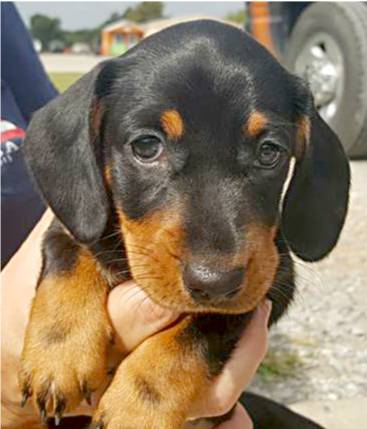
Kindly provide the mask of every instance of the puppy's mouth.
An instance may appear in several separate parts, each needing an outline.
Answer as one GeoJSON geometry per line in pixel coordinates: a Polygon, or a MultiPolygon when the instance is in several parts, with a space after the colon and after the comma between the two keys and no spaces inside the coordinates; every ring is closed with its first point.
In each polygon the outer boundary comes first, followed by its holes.
{"type": "Polygon", "coordinates": [[[246,265],[233,266],[229,269],[218,262],[217,268],[199,264],[185,263],[176,257],[166,254],[165,258],[146,251],[137,255],[135,251],[131,253],[130,266],[133,279],[140,285],[153,301],[159,305],[179,312],[198,313],[209,313],[207,312],[234,314],[245,313],[253,310],[264,298],[273,284],[279,261],[279,256],[274,246],[264,257],[261,252],[248,259],[246,265]]]}
{"type": "Polygon", "coordinates": [[[208,251],[199,255],[195,254],[182,243],[186,242],[180,219],[158,212],[147,220],[141,221],[130,221],[121,211],[120,216],[123,235],[131,273],[133,278],[150,297],[153,301],[162,306],[180,312],[192,312],[243,313],[253,310],[265,296],[273,281],[280,260],[274,241],[274,232],[271,228],[261,225],[248,225],[243,246],[234,254],[219,255],[208,246],[208,251]]]}
{"type": "Polygon", "coordinates": [[[206,267],[200,266],[186,266],[182,269],[182,263],[177,262],[167,268],[166,272],[168,277],[174,272],[176,279],[171,282],[164,277],[164,270],[160,269],[162,276],[157,276],[157,271],[150,273],[143,273],[137,268],[132,267],[133,277],[139,285],[143,288],[153,301],[159,305],[183,313],[213,313],[236,314],[249,312],[255,309],[264,298],[271,287],[276,270],[277,262],[270,259],[259,267],[259,261],[254,259],[249,262],[246,267],[240,266],[230,270],[210,270],[206,267]]]}

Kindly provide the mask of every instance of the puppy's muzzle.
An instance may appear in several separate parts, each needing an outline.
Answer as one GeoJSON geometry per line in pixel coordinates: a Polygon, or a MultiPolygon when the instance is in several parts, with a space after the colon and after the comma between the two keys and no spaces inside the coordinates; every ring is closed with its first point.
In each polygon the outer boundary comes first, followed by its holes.
{"type": "Polygon", "coordinates": [[[221,270],[207,266],[194,264],[187,264],[183,270],[183,281],[186,288],[194,300],[199,303],[208,303],[224,301],[235,297],[240,290],[241,286],[244,282],[245,272],[244,268],[240,268],[232,269],[227,271],[221,270]]]}

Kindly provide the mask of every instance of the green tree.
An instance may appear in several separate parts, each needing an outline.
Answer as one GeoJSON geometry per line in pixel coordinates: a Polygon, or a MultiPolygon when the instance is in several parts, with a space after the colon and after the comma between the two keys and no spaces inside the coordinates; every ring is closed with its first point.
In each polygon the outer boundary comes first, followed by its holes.
{"type": "Polygon", "coordinates": [[[124,14],[123,13],[123,18],[129,20],[136,22],[145,22],[150,20],[162,18],[163,16],[164,5],[163,2],[141,2],[136,6],[131,8],[131,7],[127,8],[124,14]]]}
{"type": "Polygon", "coordinates": [[[118,12],[113,12],[108,19],[104,22],[103,23],[100,27],[103,27],[107,25],[115,22],[119,20],[123,19],[124,15],[123,13],[119,14],[118,12]]]}
{"type": "Polygon", "coordinates": [[[63,40],[63,32],[60,25],[60,20],[56,18],[51,18],[47,16],[39,14],[31,16],[30,24],[31,24],[30,30],[33,38],[40,40],[44,49],[48,49],[49,43],[53,40],[63,40]]]}
{"type": "Polygon", "coordinates": [[[229,13],[225,18],[225,20],[236,23],[237,24],[244,25],[246,21],[246,12],[244,8],[240,10],[235,12],[229,13]]]}

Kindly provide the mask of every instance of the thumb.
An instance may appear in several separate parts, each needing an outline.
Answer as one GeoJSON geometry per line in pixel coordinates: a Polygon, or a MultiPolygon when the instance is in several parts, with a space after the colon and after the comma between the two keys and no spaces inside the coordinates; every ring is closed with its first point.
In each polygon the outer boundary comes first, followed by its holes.
{"type": "Polygon", "coordinates": [[[116,345],[125,352],[130,352],[148,337],[158,332],[168,326],[176,320],[179,315],[154,303],[138,285],[131,280],[114,288],[110,293],[108,297],[108,310],[113,327],[116,333],[116,345]]]}

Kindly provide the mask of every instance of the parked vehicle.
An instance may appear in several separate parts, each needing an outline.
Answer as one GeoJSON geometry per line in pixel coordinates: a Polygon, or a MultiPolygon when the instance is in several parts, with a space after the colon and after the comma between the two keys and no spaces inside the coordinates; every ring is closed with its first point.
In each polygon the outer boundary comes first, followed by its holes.
{"type": "Polygon", "coordinates": [[[74,54],[80,55],[85,54],[91,54],[92,50],[90,46],[86,43],[77,42],[72,45],[70,51],[74,54]]]}
{"type": "Polygon", "coordinates": [[[52,40],[49,44],[49,49],[48,47],[49,52],[56,53],[61,53],[64,51],[65,47],[65,45],[63,41],[55,39],[56,40],[52,40]]]}
{"type": "Polygon", "coordinates": [[[283,64],[308,81],[313,92],[316,104],[321,115],[339,135],[349,156],[354,157],[367,156],[367,3],[353,2],[248,2],[248,20],[246,24],[247,30],[277,56],[283,64]]]}
{"type": "Polygon", "coordinates": [[[42,44],[40,40],[38,39],[34,39],[33,41],[33,45],[35,50],[38,54],[42,52],[42,44]]]}

